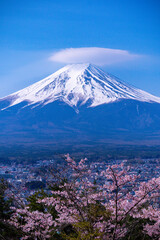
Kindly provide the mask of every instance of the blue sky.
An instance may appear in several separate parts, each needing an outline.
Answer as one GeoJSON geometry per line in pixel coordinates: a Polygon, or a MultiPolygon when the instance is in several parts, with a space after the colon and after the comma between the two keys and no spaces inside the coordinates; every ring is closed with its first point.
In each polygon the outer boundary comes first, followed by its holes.
{"type": "MultiPolygon", "coordinates": [[[[0,97],[2,97],[31,84],[50,74],[67,63],[60,61],[56,61],[57,58],[51,61],[57,52],[63,51],[61,58],[65,57],[65,49],[74,49],[78,50],[89,48],[93,52],[94,48],[113,49],[111,50],[119,49],[127,52],[128,56],[135,55],[139,57],[122,61],[103,64],[98,64],[102,69],[115,75],[123,80],[160,97],[160,4],[159,0],[111,0],[83,0],[79,1],[63,0],[42,0],[36,1],[30,0],[24,1],[0,0],[1,5],[0,12],[0,30],[1,34],[0,41],[0,86],[0,97]]],[[[77,61],[79,52],[75,52],[77,61]]]]}

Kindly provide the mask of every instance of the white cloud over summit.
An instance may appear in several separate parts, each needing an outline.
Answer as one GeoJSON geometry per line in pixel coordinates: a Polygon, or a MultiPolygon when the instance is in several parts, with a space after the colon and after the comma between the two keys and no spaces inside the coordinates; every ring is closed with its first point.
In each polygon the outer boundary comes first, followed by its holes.
{"type": "Polygon", "coordinates": [[[109,65],[119,63],[136,59],[140,56],[139,55],[133,54],[127,51],[128,50],[112,49],[107,48],[91,47],[85,47],[83,48],[69,48],[63,49],[54,53],[50,58],[50,60],[56,62],[69,64],[70,63],[84,63],[88,62],[94,64],[102,66],[105,65],[109,65]]]}

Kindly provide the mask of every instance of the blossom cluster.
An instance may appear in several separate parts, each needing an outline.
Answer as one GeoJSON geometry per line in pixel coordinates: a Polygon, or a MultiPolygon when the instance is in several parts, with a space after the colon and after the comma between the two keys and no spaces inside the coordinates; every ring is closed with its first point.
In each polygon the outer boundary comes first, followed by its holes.
{"type": "Polygon", "coordinates": [[[78,164],[68,155],[65,156],[70,170],[69,171],[71,175],[69,179],[59,185],[59,189],[55,191],[52,191],[52,196],[46,197],[42,199],[38,199],[37,202],[44,205],[45,209],[50,209],[54,208],[57,214],[54,218],[49,211],[45,213],[36,211],[32,212],[26,207],[23,209],[16,209],[10,221],[14,226],[21,229],[25,236],[22,239],[27,239],[29,235],[36,239],[45,239],[50,238],[51,231],[54,231],[65,236],[64,227],[72,226],[72,231],[67,235],[66,239],[70,239],[69,235],[75,234],[81,239],[120,239],[120,238],[131,235],[132,226],[141,222],[143,229],[143,234],[146,234],[154,239],[158,239],[160,235],[160,211],[159,207],[160,193],[160,178],[154,178],[146,182],[139,182],[139,176],[131,174],[130,169],[122,164],[116,165],[108,165],[103,171],[97,172],[93,171],[87,164],[87,159],[82,159],[78,164]]]}
{"type": "Polygon", "coordinates": [[[24,236],[21,239],[23,240],[33,237],[33,239],[40,239],[44,240],[49,238],[50,237],[49,233],[51,232],[51,228],[53,225],[53,219],[51,214],[49,213],[44,213],[37,211],[29,211],[29,207],[27,207],[20,209],[16,209],[9,222],[9,223],[22,231],[24,236]]]}

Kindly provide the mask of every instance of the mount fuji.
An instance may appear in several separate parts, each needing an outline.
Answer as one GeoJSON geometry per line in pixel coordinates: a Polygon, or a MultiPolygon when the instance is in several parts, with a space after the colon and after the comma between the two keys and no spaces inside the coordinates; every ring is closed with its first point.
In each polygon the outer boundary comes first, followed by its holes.
{"type": "Polygon", "coordinates": [[[138,141],[159,142],[160,138],[160,98],[143,91],[121,81],[117,78],[109,74],[104,72],[94,65],[88,64],[72,64],[66,66],[42,80],[10,95],[0,99],[0,142],[13,142],[17,143],[60,142],[77,142],[90,141],[96,142],[123,141],[127,142],[138,141]]]}

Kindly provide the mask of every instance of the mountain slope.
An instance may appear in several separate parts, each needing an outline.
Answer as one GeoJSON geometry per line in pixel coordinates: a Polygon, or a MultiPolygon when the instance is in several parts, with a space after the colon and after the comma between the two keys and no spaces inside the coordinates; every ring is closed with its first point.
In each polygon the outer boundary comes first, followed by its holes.
{"type": "Polygon", "coordinates": [[[46,78],[30,86],[8,96],[4,98],[0,99],[0,143],[4,142],[11,143],[54,143],[66,144],[71,143],[82,143],[85,141],[94,142],[116,142],[116,141],[129,143],[138,141],[142,145],[144,141],[152,144],[160,142],[160,98],[154,96],[146,92],[125,84],[117,78],[105,73],[93,65],[87,64],[74,64],[68,65],[46,78]]]}
{"type": "Polygon", "coordinates": [[[94,107],[99,105],[116,101],[122,99],[133,99],[138,101],[149,102],[156,102],[160,103],[160,98],[154,96],[146,92],[128,85],[122,82],[117,78],[105,73],[101,70],[94,66],[90,64],[71,64],[73,65],[68,65],[46,78],[28,87],[10,95],[4,99],[0,99],[0,101],[7,100],[9,104],[6,107],[10,107],[25,101],[27,105],[34,105],[34,107],[41,105],[45,105],[54,101],[59,100],[64,102],[72,107],[78,108],[79,105],[83,105],[87,103],[87,107],[94,107]]]}

